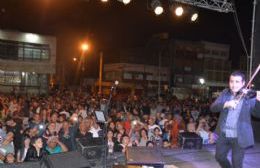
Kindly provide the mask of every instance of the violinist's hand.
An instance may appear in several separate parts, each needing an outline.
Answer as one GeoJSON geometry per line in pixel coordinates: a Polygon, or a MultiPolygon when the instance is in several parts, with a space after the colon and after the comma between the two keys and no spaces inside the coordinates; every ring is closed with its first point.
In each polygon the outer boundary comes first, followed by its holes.
{"type": "Polygon", "coordinates": [[[249,89],[244,88],[243,90],[242,88],[242,93],[245,94],[246,94],[251,90],[249,89]]]}
{"type": "Polygon", "coordinates": [[[257,93],[256,96],[257,101],[260,101],[260,91],[255,92],[257,93]]]}
{"type": "Polygon", "coordinates": [[[226,101],[224,105],[224,108],[230,108],[235,109],[238,103],[238,100],[229,100],[231,101],[226,101]]]}

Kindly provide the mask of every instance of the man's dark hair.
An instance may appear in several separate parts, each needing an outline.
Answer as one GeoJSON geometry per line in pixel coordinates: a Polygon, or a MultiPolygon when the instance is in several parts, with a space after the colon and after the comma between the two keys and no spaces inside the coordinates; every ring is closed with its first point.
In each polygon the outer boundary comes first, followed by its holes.
{"type": "Polygon", "coordinates": [[[243,79],[241,80],[244,81],[246,80],[245,74],[241,71],[238,70],[233,72],[229,75],[232,76],[239,76],[243,79]]]}
{"type": "Polygon", "coordinates": [[[12,121],[13,120],[14,122],[14,120],[11,116],[7,116],[7,119],[6,117],[5,122],[12,121]]]}
{"type": "Polygon", "coordinates": [[[35,142],[39,139],[43,139],[39,136],[38,136],[31,138],[31,140],[30,144],[32,145],[36,143],[35,142]]]}

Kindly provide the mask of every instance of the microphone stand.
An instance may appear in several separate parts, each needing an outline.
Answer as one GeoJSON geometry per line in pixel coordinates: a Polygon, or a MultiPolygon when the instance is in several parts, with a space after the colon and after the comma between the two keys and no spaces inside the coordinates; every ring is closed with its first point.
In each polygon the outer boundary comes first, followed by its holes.
{"type": "MultiPolygon", "coordinates": [[[[107,138],[107,129],[108,123],[107,121],[104,123],[103,134],[104,138],[103,139],[103,147],[105,147],[103,161],[103,167],[106,168],[107,166],[108,149],[107,138]]],[[[108,111],[111,101],[113,92],[116,88],[117,84],[115,83],[111,86],[109,98],[104,110],[105,119],[107,120],[108,119],[108,111]]]]}

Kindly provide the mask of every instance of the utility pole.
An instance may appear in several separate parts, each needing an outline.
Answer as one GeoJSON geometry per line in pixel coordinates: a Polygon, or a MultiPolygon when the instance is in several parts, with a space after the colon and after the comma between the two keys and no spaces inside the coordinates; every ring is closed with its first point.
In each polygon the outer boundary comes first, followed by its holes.
{"type": "Polygon", "coordinates": [[[158,58],[159,56],[158,60],[159,58],[158,62],[159,60],[158,71],[158,101],[160,99],[161,91],[161,56],[162,52],[160,50],[159,53],[158,58]]]}
{"type": "Polygon", "coordinates": [[[102,82],[103,68],[103,53],[101,50],[100,54],[100,58],[99,73],[99,92],[98,92],[101,96],[102,92],[102,82]]]}
{"type": "Polygon", "coordinates": [[[249,74],[248,78],[250,78],[252,74],[253,59],[254,49],[254,44],[255,36],[254,38],[255,30],[255,20],[256,10],[257,0],[254,0],[253,5],[253,10],[252,23],[251,38],[251,48],[249,60],[249,74]]]}

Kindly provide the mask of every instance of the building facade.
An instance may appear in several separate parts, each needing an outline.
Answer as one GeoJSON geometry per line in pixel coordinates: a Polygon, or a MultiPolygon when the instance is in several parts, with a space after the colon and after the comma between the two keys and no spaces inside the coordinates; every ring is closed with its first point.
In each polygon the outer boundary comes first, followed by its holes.
{"type": "Polygon", "coordinates": [[[55,37],[39,35],[39,34],[26,33],[13,31],[0,30],[0,91],[5,92],[10,92],[12,91],[22,93],[44,93],[48,92],[49,85],[50,85],[52,76],[55,74],[56,58],[56,39],[55,37]]]}
{"type": "Polygon", "coordinates": [[[127,94],[136,94],[140,95],[142,94],[155,95],[163,93],[169,86],[167,85],[169,84],[170,72],[168,67],[161,67],[150,65],[140,64],[120,63],[117,63],[113,64],[105,64],[104,67],[104,81],[110,82],[112,83],[117,80],[119,81],[121,91],[127,94]]]}
{"type": "Polygon", "coordinates": [[[171,42],[172,50],[171,54],[173,58],[172,68],[173,80],[173,86],[174,94],[185,95],[193,95],[201,97],[211,97],[213,93],[223,89],[223,88],[227,86],[228,77],[230,73],[231,69],[231,61],[229,61],[229,55],[230,49],[229,45],[216,43],[212,42],[202,41],[191,41],[175,40],[172,44],[171,42]],[[201,83],[201,78],[205,82],[201,83]]]}
{"type": "Polygon", "coordinates": [[[228,77],[231,71],[231,62],[229,59],[230,46],[226,44],[222,44],[204,41],[192,41],[171,39],[163,33],[163,36],[157,35],[152,38],[143,49],[129,49],[109,57],[111,62],[105,64],[104,73],[104,81],[109,81],[120,80],[125,86],[134,90],[141,89],[149,95],[155,95],[162,94],[164,90],[170,91],[179,98],[184,98],[189,96],[202,97],[206,98],[221,90],[227,86],[228,77]]]}

